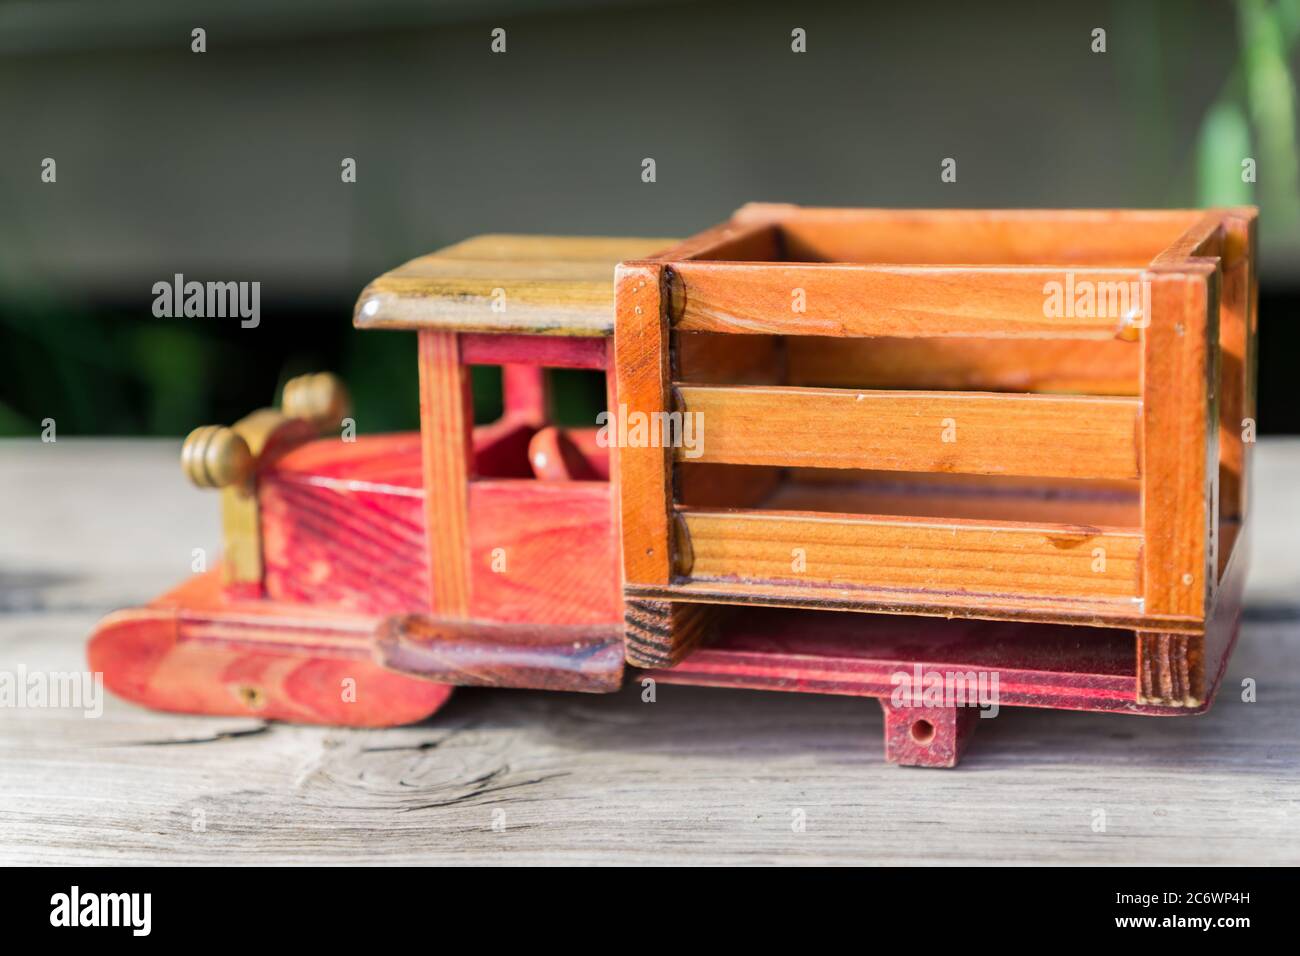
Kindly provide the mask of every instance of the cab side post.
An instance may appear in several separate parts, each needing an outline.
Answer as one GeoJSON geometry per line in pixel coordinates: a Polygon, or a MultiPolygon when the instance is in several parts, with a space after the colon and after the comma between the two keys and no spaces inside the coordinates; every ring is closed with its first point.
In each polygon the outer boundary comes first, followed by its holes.
{"type": "Polygon", "coordinates": [[[418,331],[418,347],[422,457],[425,500],[426,537],[429,563],[429,610],[443,618],[462,619],[469,617],[471,594],[468,487],[472,472],[472,397],[468,367],[461,360],[460,336],[454,332],[426,328],[418,331]]]}

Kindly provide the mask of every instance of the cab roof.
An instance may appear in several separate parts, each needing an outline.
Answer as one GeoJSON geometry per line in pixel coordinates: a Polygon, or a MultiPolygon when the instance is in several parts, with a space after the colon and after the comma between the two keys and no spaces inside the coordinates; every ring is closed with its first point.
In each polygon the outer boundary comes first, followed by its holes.
{"type": "Polygon", "coordinates": [[[408,262],[380,276],[364,289],[353,312],[356,328],[421,329],[598,337],[612,335],[614,324],[614,269],[620,261],[646,258],[674,244],[672,239],[540,236],[493,234],[472,238],[408,262]]]}

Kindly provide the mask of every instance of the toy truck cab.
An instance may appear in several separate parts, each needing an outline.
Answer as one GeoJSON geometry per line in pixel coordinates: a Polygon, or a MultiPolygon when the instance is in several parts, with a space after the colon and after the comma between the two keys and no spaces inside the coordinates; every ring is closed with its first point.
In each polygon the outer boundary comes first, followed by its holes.
{"type": "Polygon", "coordinates": [[[550,422],[547,368],[608,370],[613,322],[613,272],[619,260],[653,253],[665,240],[481,236],[413,261],[381,277],[363,291],[354,314],[358,328],[414,332],[419,374],[420,433],[353,436],[346,388],[330,374],[304,376],[286,383],[281,409],[262,409],[228,428],[210,425],[193,431],[182,452],[182,466],[195,485],[220,489],[223,542],[220,568],[198,576],[151,605],[109,617],[90,643],[91,662],[118,694],[158,708],[366,725],[406,722],[426,716],[439,706],[453,684],[604,692],[620,686],[624,664],[622,596],[610,449],[598,440],[598,427],[562,428],[550,422]],[[501,419],[475,427],[469,369],[476,364],[501,366],[504,395],[501,419]]]}

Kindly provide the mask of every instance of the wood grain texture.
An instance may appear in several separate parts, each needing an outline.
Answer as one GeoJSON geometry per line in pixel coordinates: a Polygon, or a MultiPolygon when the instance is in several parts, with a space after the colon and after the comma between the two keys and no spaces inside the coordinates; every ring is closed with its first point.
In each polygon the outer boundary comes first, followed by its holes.
{"type": "Polygon", "coordinates": [[[556,627],[550,624],[506,624],[447,621],[424,615],[405,615],[386,619],[375,632],[375,660],[391,672],[457,686],[526,688],[589,693],[609,693],[621,687],[624,661],[623,633],[620,625],[556,627]]]}
{"type": "Polygon", "coordinates": [[[953,592],[969,595],[1015,594],[1087,599],[1136,598],[1142,535],[1134,530],[982,522],[973,520],[837,515],[801,512],[681,509],[680,513],[690,541],[690,566],[678,566],[679,574],[694,581],[716,580],[810,582],[913,591],[932,591],[939,600],[953,592]]]}
{"type": "Polygon", "coordinates": [[[279,472],[263,481],[261,491],[266,554],[266,594],[274,600],[316,603],[360,613],[382,615],[426,609],[429,603],[428,548],[425,533],[424,496],[421,489],[359,481],[314,481],[304,475],[279,472]]]}
{"type": "MultiPolygon", "coordinates": [[[[387,435],[362,435],[354,443],[325,438],[299,447],[262,474],[259,486],[266,564],[266,594],[274,600],[316,603],[367,614],[386,615],[428,608],[428,553],[425,525],[421,437],[418,432],[387,435]]],[[[503,444],[523,466],[524,444],[516,442],[513,430],[484,425],[473,433],[477,467],[500,471],[503,444]]]]}
{"type": "MultiPolygon", "coordinates": [[[[1034,501],[1031,488],[1003,489],[984,499],[966,489],[945,506],[945,486],[882,495],[878,486],[800,485],[796,482],[769,495],[763,512],[703,512],[721,528],[691,529],[698,509],[679,509],[690,562],[679,566],[679,573],[697,575],[662,588],[629,586],[633,597],[798,608],[1099,625],[1161,630],[1191,636],[1211,647],[1201,657],[1220,660],[1231,637],[1245,574],[1248,535],[1231,524],[1223,541],[1225,566],[1210,617],[1150,613],[1134,598],[1141,554],[1134,501],[1067,499],[1034,501]],[[1074,529],[1082,535],[1118,533],[1127,567],[1129,597],[1108,600],[1081,581],[1052,593],[988,594],[918,588],[933,565],[947,575],[974,576],[992,564],[982,545],[957,551],[942,539],[935,545],[940,554],[909,569],[906,562],[921,557],[916,542],[889,545],[884,556],[873,561],[857,548],[891,523],[880,517],[864,519],[871,535],[861,536],[860,513],[876,508],[898,515],[898,525],[924,528],[927,535],[936,527],[946,528],[954,541],[988,524],[984,521],[953,522],[952,514],[996,514],[1015,523],[997,525],[1002,531],[1033,526],[1022,520],[1036,513],[1046,521],[1047,508],[1082,519],[1112,516],[1128,527],[1101,528],[1083,522],[1074,529]],[[808,541],[827,538],[836,576],[819,583],[808,541]],[[771,521],[778,527],[790,523],[791,516],[775,510],[799,505],[819,512],[793,515],[796,533],[787,539],[759,524],[760,531],[750,534],[743,522],[771,521]],[[890,587],[875,576],[910,575],[908,586],[890,587]],[[802,548],[803,572],[794,575],[796,548],[802,548]],[[933,513],[940,520],[928,523],[906,515],[933,513]],[[735,577],[704,578],[704,570],[735,577]],[[849,514],[831,514],[828,501],[849,514]]],[[[1195,690],[1195,700],[1203,702],[1214,675],[1208,672],[1195,690]]],[[[1113,542],[1105,542],[1103,574],[1112,571],[1113,542]]],[[[1094,572],[1098,553],[1088,545],[1089,571],[1094,572]]],[[[1020,581],[1026,576],[1019,572],[1004,576],[1005,581],[1020,581]]]]}
{"type": "Polygon", "coordinates": [[[808,264],[685,261],[670,263],[670,320],[675,331],[850,337],[890,336],[1061,339],[1113,339],[1123,326],[1122,317],[1103,314],[1055,317],[1045,314],[1047,284],[1087,283],[1132,287],[1142,274],[1136,269],[1103,270],[1090,268],[922,266],[827,263],[808,264]]]}
{"type": "Polygon", "coordinates": [[[671,667],[681,662],[716,630],[727,609],[706,605],[649,600],[625,600],[625,649],[627,662],[633,666],[650,668],[671,667]]]}
{"type": "MultiPolygon", "coordinates": [[[[428,554],[425,536],[425,505],[419,435],[362,436],[355,444],[325,439],[297,450],[264,477],[261,488],[267,551],[267,593],[276,600],[313,603],[348,611],[384,616],[427,609],[428,554]]],[[[616,623],[621,619],[618,556],[612,533],[610,484],[598,477],[606,464],[589,433],[579,433],[579,452],[597,475],[597,480],[477,479],[469,484],[466,502],[469,532],[464,555],[472,593],[467,616],[480,620],[565,625],[616,623]]],[[[490,424],[474,430],[475,459],[492,463],[502,443],[513,444],[512,433],[490,424]]],[[[526,445],[513,450],[526,468],[526,445]]]]}
{"type": "Polygon", "coordinates": [[[738,222],[734,218],[660,250],[652,255],[640,257],[662,261],[707,260],[757,260],[764,261],[779,258],[781,251],[779,231],[769,222],[738,222]]]}
{"type": "Polygon", "coordinates": [[[1176,235],[1170,237],[1169,243],[1152,258],[1149,267],[1155,270],[1179,270],[1188,264],[1189,260],[1221,256],[1223,250],[1225,209],[1209,209],[1201,211],[1176,235]]]}
{"type": "MultiPolygon", "coordinates": [[[[650,415],[670,411],[668,336],[663,314],[662,265],[625,263],[617,269],[615,292],[618,320],[614,343],[618,410],[626,408],[628,414],[650,415]]],[[[645,444],[617,448],[621,511],[621,531],[624,581],[640,583],[665,583],[669,579],[672,561],[669,531],[672,492],[670,450],[645,444]]]]}
{"type": "MultiPolygon", "coordinates": [[[[254,717],[191,716],[144,710],[110,694],[97,720],[67,708],[10,708],[0,720],[0,860],[6,864],[223,865],[235,859],[258,864],[978,864],[1300,864],[1300,834],[1293,825],[1295,793],[1300,786],[1300,742],[1292,730],[1300,713],[1300,567],[1294,542],[1300,526],[1300,441],[1265,437],[1256,450],[1254,509],[1258,515],[1242,635],[1212,710],[1195,719],[1158,719],[1008,706],[980,726],[958,772],[925,774],[888,766],[880,758],[883,719],[876,703],[853,696],[659,685],[652,704],[639,680],[614,695],[588,695],[468,688],[457,691],[429,723],[373,731],[270,723],[254,717]],[[1240,699],[1246,677],[1259,683],[1256,704],[1240,699]],[[1106,809],[1107,833],[1090,828],[1097,808],[1106,809]],[[791,832],[796,808],[807,817],[804,832],[791,832]],[[196,809],[207,825],[195,832],[196,809]]],[[[99,616],[114,607],[141,603],[189,571],[190,549],[219,542],[218,513],[176,472],[177,441],[60,439],[55,445],[0,440],[0,672],[64,672],[84,668],[84,640],[99,616]]],[[[916,619],[898,618],[902,640],[916,619]]]]}
{"type": "Polygon", "coordinates": [[[1204,628],[1190,633],[1172,633],[1139,629],[1136,635],[1136,698],[1139,704],[1193,709],[1199,712],[1207,708],[1221,680],[1238,633],[1246,575],[1249,564],[1249,528],[1246,524],[1225,546],[1231,547],[1204,628]]]}
{"type": "MultiPolygon", "coordinates": [[[[1033,474],[1055,479],[1141,480],[1141,601],[1118,617],[1077,592],[1057,619],[1140,621],[1145,630],[1184,633],[1206,628],[1219,569],[1231,558],[1220,550],[1240,512],[1244,447],[1230,434],[1220,456],[1221,394],[1231,390],[1232,420],[1254,401],[1249,397],[1251,209],[1193,211],[808,210],[786,205],[752,205],[726,224],[682,244],[689,258],[663,254],[673,346],[726,354],[699,335],[738,334],[776,342],[780,362],[717,364],[719,371],[741,382],[775,371],[791,382],[840,385],[840,395],[814,387],[720,385],[698,377],[675,386],[680,408],[704,413],[703,462],[805,467],[894,469],[909,474],[1033,474]],[[1106,395],[1073,396],[1096,414],[1124,407],[1123,422],[1056,413],[999,430],[994,407],[975,446],[961,447],[959,414],[936,415],[958,438],[943,455],[910,427],[924,422],[938,393],[983,403],[991,393],[927,391],[930,382],[1017,390],[1097,387],[1106,395]],[[873,378],[896,382],[899,415],[866,415],[876,429],[863,438],[842,398],[871,403],[873,378]],[[1089,286],[1109,307],[1055,312],[1047,306],[1051,286],[1066,290],[1089,286]],[[1042,424],[1062,418],[1079,425],[1080,448],[1042,424]],[[820,347],[818,337],[850,338],[849,348],[820,347]],[[764,241],[735,244],[746,226],[764,241]],[[1224,335],[1220,337],[1220,284],[1225,285],[1224,335]],[[997,342],[1010,342],[1012,355],[993,351],[997,342]],[[1228,505],[1220,508],[1220,480],[1227,486],[1228,505]]],[[[729,583],[637,584],[628,591],[643,599],[746,600],[739,578],[729,583]]],[[[749,597],[760,602],[853,606],[833,593],[784,595],[773,586],[749,597]]],[[[857,607],[913,611],[928,604],[912,590],[895,602],[884,594],[857,607]]],[[[1004,409],[1030,409],[1044,396],[998,393],[1004,409]]],[[[1016,600],[996,613],[1040,615],[1040,609],[1016,600]]],[[[700,453],[698,448],[676,450],[682,462],[700,453]]]]}
{"type": "Polygon", "coordinates": [[[1049,477],[1124,479],[1138,476],[1136,433],[1139,404],[1136,398],[1018,395],[992,393],[849,390],[772,386],[680,386],[675,389],[678,410],[703,417],[702,440],[697,448],[674,448],[677,460],[777,466],[1031,475],[1049,477]]]}
{"type": "Polygon", "coordinates": [[[321,478],[301,470],[311,461],[316,472],[354,470],[345,487],[294,480],[266,482],[274,554],[289,550],[267,583],[272,593],[299,603],[252,600],[231,602],[221,594],[216,573],[201,575],[143,609],[123,612],[99,625],[89,655],[113,691],[145,706],[210,714],[250,714],[272,719],[375,727],[421,719],[445,699],[446,689],[412,687],[398,679],[404,675],[447,683],[483,683],[491,672],[494,685],[602,692],[617,688],[622,675],[621,601],[607,482],[484,481],[471,488],[475,590],[474,623],[437,622],[443,632],[459,635],[435,648],[417,645],[432,632],[418,619],[389,632],[386,647],[374,647],[380,614],[423,606],[423,490],[374,484],[380,458],[394,468],[394,451],[410,441],[395,435],[361,451],[330,440],[301,450],[290,476],[321,478]]]}
{"type": "Polygon", "coordinates": [[[1203,642],[1199,636],[1194,635],[1139,631],[1137,637],[1139,690],[1138,703],[1155,703],[1179,707],[1196,705],[1202,702],[1199,687],[1204,681],[1204,663],[1201,657],[1203,642]]]}
{"type": "Polygon", "coordinates": [[[758,223],[777,226],[784,258],[794,261],[838,261],[868,263],[992,265],[1005,264],[1122,267],[1144,266],[1204,216],[1200,210],[1014,209],[869,209],[801,207],[792,205],[752,203],[737,211],[732,219],[737,226],[758,223]]]}
{"type": "MultiPolygon", "coordinates": [[[[895,338],[846,339],[829,348],[817,337],[793,336],[783,340],[789,365],[788,384],[805,386],[898,389],[997,391],[1040,393],[1064,393],[1125,396],[1138,394],[1142,351],[1133,343],[1124,341],[1018,340],[966,338],[895,338]]],[[[702,383],[726,384],[725,380],[699,378],[702,383]]],[[[756,336],[743,336],[741,340],[762,339],[756,336]]]]}
{"type": "Polygon", "coordinates": [[[146,607],[111,614],[97,626],[86,653],[91,670],[102,673],[105,686],[120,697],[154,709],[208,715],[246,716],[303,723],[390,726],[425,719],[443,704],[450,693],[449,686],[415,679],[383,668],[370,660],[376,620],[321,608],[256,600],[230,600],[224,595],[217,571],[196,576],[146,607]]]}
{"type": "MultiPolygon", "coordinates": [[[[1232,533],[1223,545],[1230,549],[1214,595],[1213,607],[1205,624],[1198,656],[1201,663],[1200,682],[1192,681],[1192,699],[1197,702],[1208,702],[1222,679],[1239,634],[1240,624],[1246,612],[1244,605],[1247,577],[1253,561],[1251,542],[1254,532],[1251,521],[1247,521],[1232,533]]],[[[1142,677],[1139,658],[1138,694],[1141,694],[1142,677]]]]}
{"type": "Polygon", "coordinates": [[[551,368],[606,369],[608,339],[584,337],[556,337],[527,334],[466,333],[461,336],[462,360],[467,364],[501,365],[528,364],[551,368]]]}
{"type": "Polygon", "coordinates": [[[477,620],[533,623],[553,626],[617,624],[622,615],[618,553],[612,531],[611,485],[600,481],[477,480],[470,485],[471,530],[468,555],[474,589],[469,616],[477,620]]]}
{"type": "Polygon", "coordinates": [[[680,579],[666,586],[625,584],[624,593],[627,599],[668,601],[908,615],[1033,623],[1065,623],[1075,625],[1163,630],[1181,633],[1201,633],[1206,623],[1199,617],[1147,613],[1135,601],[1110,598],[1068,598],[1034,594],[941,592],[895,588],[852,587],[814,582],[761,581],[717,578],[709,580],[680,579]]]}
{"type": "Polygon", "coordinates": [[[418,334],[425,533],[429,555],[430,609],[443,617],[467,618],[471,599],[471,577],[468,565],[469,544],[468,483],[472,473],[473,402],[468,367],[462,363],[456,333],[425,329],[418,334]]]}
{"type": "MultiPolygon", "coordinates": [[[[606,456],[605,466],[610,484],[608,513],[610,530],[609,540],[614,554],[616,604],[620,617],[624,612],[624,590],[625,580],[624,563],[625,545],[622,532],[622,505],[623,497],[620,452],[606,441],[601,443],[606,456]]],[[[615,362],[615,343],[611,342],[607,350],[608,364],[605,377],[606,409],[617,409],[619,404],[618,391],[618,374],[615,362]]]]}
{"type": "Polygon", "coordinates": [[[1255,420],[1255,378],[1257,327],[1257,213],[1251,210],[1235,210],[1225,224],[1220,309],[1220,519],[1240,521],[1248,506],[1248,484],[1244,479],[1247,469],[1251,443],[1243,440],[1248,420],[1255,420]]]}
{"type": "MultiPolygon", "coordinates": [[[[1061,481],[1054,484],[1040,479],[883,472],[828,472],[821,470],[797,470],[763,499],[760,506],[774,510],[853,515],[885,515],[943,519],[951,518],[1140,530],[1139,497],[1133,481],[1114,488],[1093,488],[1094,482],[1061,481]],[[844,475],[841,481],[827,480],[827,476],[844,475]],[[941,478],[958,478],[962,481],[945,481],[941,478]]],[[[732,499],[712,503],[683,501],[709,507],[745,507],[748,503],[732,499]]],[[[678,467],[688,473],[696,468],[732,468],[744,471],[740,466],[700,466],[686,463],[678,467]]]]}
{"type": "Polygon", "coordinates": [[[978,673],[997,674],[999,705],[1152,714],[1186,713],[1180,702],[1176,711],[1135,700],[1134,634],[1129,630],[1056,625],[1010,626],[997,622],[932,619],[784,609],[739,608],[715,637],[673,669],[649,672],[658,682],[883,698],[924,686],[936,675],[977,675],[960,687],[966,701],[978,700],[978,673]]]}
{"type": "Polygon", "coordinates": [[[671,244],[673,240],[657,239],[496,235],[476,237],[413,260],[379,277],[361,292],[354,314],[354,325],[359,328],[437,329],[468,332],[517,333],[568,336],[609,336],[613,330],[613,277],[615,265],[622,260],[644,258],[671,244]]]}
{"type": "Polygon", "coordinates": [[[1149,327],[1143,330],[1143,389],[1141,431],[1143,468],[1142,501],[1144,538],[1143,571],[1144,606],[1148,612],[1204,616],[1217,567],[1217,514],[1214,505],[1218,478],[1217,401],[1218,284],[1216,267],[1205,265],[1184,273],[1150,273],[1152,313],[1149,327]]]}

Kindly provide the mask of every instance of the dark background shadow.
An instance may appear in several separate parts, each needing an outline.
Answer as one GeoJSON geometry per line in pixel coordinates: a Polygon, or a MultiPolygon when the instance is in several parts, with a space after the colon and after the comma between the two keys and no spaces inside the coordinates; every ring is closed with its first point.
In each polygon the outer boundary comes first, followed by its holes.
{"type": "MultiPolygon", "coordinates": [[[[1286,366],[1300,343],[1290,316],[1300,299],[1300,223],[1295,142],[1296,2],[1077,4],[773,4],[380,0],[362,4],[276,0],[253,4],[127,0],[112,4],[57,0],[5,4],[0,19],[0,434],[35,435],[50,416],[63,434],[182,434],[203,421],[227,422],[272,399],[286,376],[319,368],[341,371],[354,391],[361,432],[416,426],[414,345],[408,334],[353,331],[350,308],[365,282],[402,261],[474,234],[495,231],[684,236],[711,225],[748,200],[867,206],[1181,206],[1250,201],[1262,206],[1261,432],[1300,432],[1300,411],[1286,366]],[[151,286],[180,272],[189,279],[261,282],[260,327],[241,330],[237,320],[153,318],[151,286]],[[1240,182],[1242,156],[1257,160],[1259,184],[1240,182]],[[958,182],[940,182],[940,161],[957,159],[958,182]],[[490,52],[492,28],[507,29],[507,53],[490,52]],[[357,159],[357,183],[340,182],[342,158],[357,159]],[[191,53],[192,28],[207,30],[207,53],[191,53]],[[807,53],[791,52],[792,28],[807,30],[807,53]],[[43,158],[57,160],[57,182],[40,181],[43,158]],[[657,182],[640,181],[643,158],[656,159],[657,182]],[[1106,29],[1106,53],[1092,52],[1094,28],[1106,29]]],[[[601,395],[577,379],[560,396],[580,411],[601,395]]],[[[490,383],[480,382],[479,412],[491,415],[490,383]]]]}

